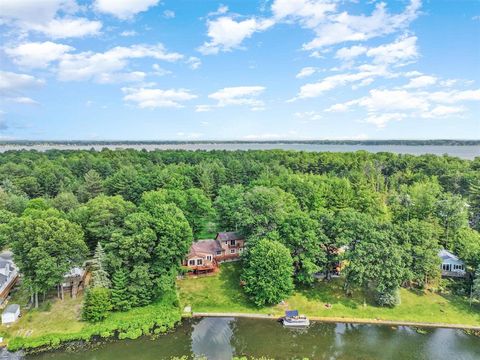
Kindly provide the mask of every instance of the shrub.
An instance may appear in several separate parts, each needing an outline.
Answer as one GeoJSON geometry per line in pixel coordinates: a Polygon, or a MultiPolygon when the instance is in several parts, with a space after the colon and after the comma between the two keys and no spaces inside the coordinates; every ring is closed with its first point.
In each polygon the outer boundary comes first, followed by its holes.
{"type": "Polygon", "coordinates": [[[386,307],[394,307],[400,304],[401,303],[401,299],[399,289],[388,289],[382,292],[377,292],[375,296],[375,300],[378,305],[386,307]]]}
{"type": "Polygon", "coordinates": [[[83,319],[90,322],[96,322],[104,320],[107,316],[112,307],[111,300],[110,291],[105,288],[93,288],[88,290],[85,297],[82,315],[83,319]]]}

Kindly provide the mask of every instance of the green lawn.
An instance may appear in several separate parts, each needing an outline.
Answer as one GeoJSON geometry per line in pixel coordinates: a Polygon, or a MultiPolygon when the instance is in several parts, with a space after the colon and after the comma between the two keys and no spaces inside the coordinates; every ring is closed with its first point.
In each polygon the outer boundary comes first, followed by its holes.
{"type": "Polygon", "coordinates": [[[257,308],[247,300],[239,285],[240,263],[227,263],[221,265],[219,274],[195,278],[188,278],[178,281],[178,286],[182,307],[189,305],[194,312],[234,312],[257,313],[281,315],[286,308],[297,309],[306,315],[320,317],[392,320],[419,322],[436,322],[457,324],[480,325],[480,307],[477,303],[470,308],[468,301],[460,297],[452,296],[444,296],[428,292],[420,292],[401,289],[402,304],[394,308],[384,308],[375,306],[369,299],[364,306],[364,295],[360,292],[355,292],[353,297],[346,297],[342,289],[342,280],[338,279],[330,282],[320,282],[312,288],[296,290],[294,294],[286,300],[286,304],[263,308],[257,308]],[[333,304],[330,309],[325,308],[326,303],[333,304]]]}

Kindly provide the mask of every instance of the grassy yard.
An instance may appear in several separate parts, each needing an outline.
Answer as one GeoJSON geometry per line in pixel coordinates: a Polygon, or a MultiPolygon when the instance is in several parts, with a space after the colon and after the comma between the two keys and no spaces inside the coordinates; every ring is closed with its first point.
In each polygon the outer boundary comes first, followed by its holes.
{"type": "Polygon", "coordinates": [[[480,307],[477,303],[471,308],[465,299],[454,296],[448,297],[428,292],[427,293],[401,289],[402,304],[394,308],[384,308],[375,306],[368,298],[365,306],[362,292],[355,292],[354,297],[346,297],[342,289],[342,281],[338,279],[330,282],[320,282],[312,288],[296,290],[294,294],[286,300],[286,304],[263,308],[257,308],[247,300],[239,285],[240,263],[227,263],[221,265],[220,272],[216,275],[179,280],[178,285],[182,307],[189,305],[194,312],[234,312],[257,313],[281,315],[287,307],[291,309],[297,309],[306,315],[320,317],[392,320],[419,322],[435,322],[472,325],[480,325],[480,307]],[[333,304],[330,309],[325,308],[326,303],[333,304]]]}
{"type": "Polygon", "coordinates": [[[64,300],[54,299],[49,300],[50,306],[41,305],[38,309],[25,310],[22,305],[22,317],[16,322],[10,326],[0,325],[0,333],[4,340],[4,344],[8,344],[9,349],[44,347],[56,348],[62,341],[81,340],[87,340],[94,336],[99,335],[103,337],[109,337],[118,332],[120,338],[128,338],[133,339],[157,329],[160,333],[172,328],[181,318],[176,295],[173,293],[148,306],[134,308],[126,312],[113,312],[104,321],[93,324],[81,321],[81,308],[83,299],[81,295],[75,299],[68,297],[64,300]]]}

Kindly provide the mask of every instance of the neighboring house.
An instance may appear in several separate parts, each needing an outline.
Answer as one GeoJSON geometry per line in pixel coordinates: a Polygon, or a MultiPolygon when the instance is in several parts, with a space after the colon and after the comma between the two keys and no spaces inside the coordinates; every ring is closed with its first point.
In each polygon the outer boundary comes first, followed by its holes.
{"type": "Polygon", "coordinates": [[[19,317],[20,315],[20,306],[17,304],[9,304],[5,309],[2,314],[2,324],[7,324],[15,322],[19,317]]]}
{"type": "Polygon", "coordinates": [[[218,233],[215,239],[200,240],[193,243],[187,256],[183,264],[192,272],[197,273],[214,272],[220,262],[238,260],[244,249],[244,238],[238,234],[233,232],[224,232],[222,233],[218,233]]]}
{"type": "Polygon", "coordinates": [[[62,296],[64,291],[70,292],[71,297],[74,298],[76,297],[79,291],[83,290],[85,284],[86,272],[85,268],[81,267],[72,267],[69,272],[64,275],[64,281],[62,285],[62,296]]]}
{"type": "Polygon", "coordinates": [[[12,253],[8,251],[5,251],[0,254],[0,304],[3,303],[8,296],[11,290],[16,283],[18,279],[18,272],[16,267],[12,259],[12,253]]]}
{"type": "Polygon", "coordinates": [[[441,267],[441,272],[442,276],[447,277],[465,277],[466,273],[465,268],[465,263],[456,256],[447,250],[441,249],[438,254],[442,262],[441,267]]]}

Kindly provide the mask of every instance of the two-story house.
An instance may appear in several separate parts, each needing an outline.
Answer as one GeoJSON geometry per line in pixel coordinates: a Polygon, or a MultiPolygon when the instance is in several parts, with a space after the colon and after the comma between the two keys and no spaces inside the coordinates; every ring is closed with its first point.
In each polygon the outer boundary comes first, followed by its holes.
{"type": "Polygon", "coordinates": [[[202,273],[215,271],[217,268],[219,263],[226,261],[234,261],[239,259],[241,254],[243,253],[245,241],[243,237],[235,232],[223,232],[218,234],[214,239],[199,240],[193,243],[187,256],[183,264],[185,266],[193,273],[202,273]]]}

